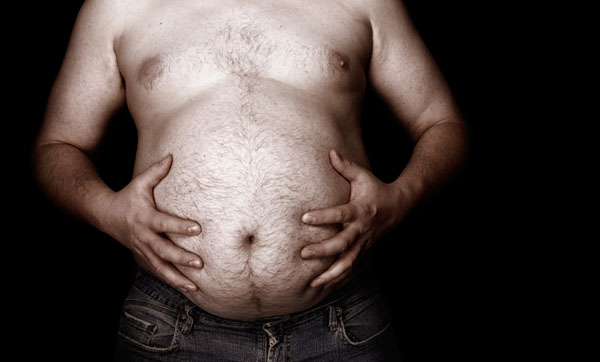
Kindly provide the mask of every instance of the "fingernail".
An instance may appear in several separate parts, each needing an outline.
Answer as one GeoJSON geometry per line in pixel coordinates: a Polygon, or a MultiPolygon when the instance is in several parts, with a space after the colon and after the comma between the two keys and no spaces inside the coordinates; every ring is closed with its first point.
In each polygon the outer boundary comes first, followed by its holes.
{"type": "Polygon", "coordinates": [[[162,159],[160,163],[163,164],[167,163],[169,159],[169,155],[162,159]]]}
{"type": "Polygon", "coordinates": [[[199,233],[201,229],[200,229],[199,225],[192,225],[187,228],[187,229],[189,233],[195,233],[193,234],[199,233]]]}
{"type": "Polygon", "coordinates": [[[316,251],[313,249],[303,249],[301,253],[301,256],[304,258],[311,258],[316,256],[316,251]]]}
{"type": "Polygon", "coordinates": [[[197,290],[196,286],[189,284],[188,284],[184,286],[187,291],[193,292],[197,290]]]}
{"type": "Polygon", "coordinates": [[[314,216],[308,214],[304,214],[302,218],[302,221],[305,223],[312,223],[316,220],[314,216]]]}
{"type": "Polygon", "coordinates": [[[333,150],[333,152],[334,156],[341,160],[343,160],[343,157],[335,150],[333,150]]]}
{"type": "Polygon", "coordinates": [[[202,263],[201,261],[196,259],[197,260],[193,260],[189,262],[189,265],[197,268],[202,268],[202,263]]]}
{"type": "Polygon", "coordinates": [[[319,279],[315,279],[311,284],[312,287],[316,287],[322,284],[323,283],[323,279],[317,278],[319,279]]]}

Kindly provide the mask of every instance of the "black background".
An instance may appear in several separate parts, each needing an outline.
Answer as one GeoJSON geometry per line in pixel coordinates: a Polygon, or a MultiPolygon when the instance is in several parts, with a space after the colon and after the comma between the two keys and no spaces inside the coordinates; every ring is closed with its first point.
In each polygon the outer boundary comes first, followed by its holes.
{"type": "MultiPolygon", "coordinates": [[[[541,55],[549,29],[536,22],[538,9],[502,6],[488,2],[406,1],[413,20],[449,83],[470,128],[471,142],[468,161],[461,173],[376,246],[377,254],[373,264],[392,310],[397,335],[404,361],[473,360],[517,359],[516,348],[531,346],[534,324],[539,329],[538,306],[531,296],[544,285],[544,276],[531,263],[537,254],[538,232],[531,217],[544,202],[538,178],[533,177],[544,165],[544,146],[531,147],[532,129],[542,122],[538,89],[546,87],[547,78],[541,55]]],[[[5,136],[6,142],[15,141],[5,155],[16,163],[7,174],[11,185],[7,189],[11,217],[5,218],[8,244],[4,264],[11,283],[9,318],[18,322],[11,333],[25,355],[59,358],[63,361],[110,360],[122,301],[129,285],[134,264],[127,250],[111,238],[63,213],[47,201],[33,182],[29,157],[32,143],[42,118],[49,91],[59,69],[82,0],[39,3],[29,9],[19,9],[19,22],[4,33],[15,40],[9,77],[15,81],[6,106],[13,111],[8,127],[18,127],[5,136]]],[[[400,130],[392,122],[383,105],[369,93],[365,107],[365,140],[375,174],[387,182],[398,176],[411,150],[400,130]]],[[[94,161],[108,184],[117,189],[128,183],[134,161],[136,130],[126,110],[115,119],[94,161]]],[[[527,359],[529,351],[518,355],[527,359]]]]}

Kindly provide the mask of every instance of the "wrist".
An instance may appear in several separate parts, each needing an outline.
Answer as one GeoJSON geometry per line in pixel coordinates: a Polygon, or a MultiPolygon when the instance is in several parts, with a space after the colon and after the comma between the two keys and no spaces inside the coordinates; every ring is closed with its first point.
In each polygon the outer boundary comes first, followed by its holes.
{"type": "Polygon", "coordinates": [[[113,221],[120,208],[116,207],[115,208],[114,197],[117,193],[107,187],[102,187],[94,192],[90,192],[88,197],[89,213],[88,222],[97,229],[109,235],[113,236],[111,225],[115,224],[113,221]]]}
{"type": "Polygon", "coordinates": [[[393,219],[394,226],[403,221],[412,208],[416,205],[419,199],[420,191],[419,185],[407,181],[401,177],[389,185],[391,190],[390,193],[390,200],[392,200],[394,206],[393,219]]]}

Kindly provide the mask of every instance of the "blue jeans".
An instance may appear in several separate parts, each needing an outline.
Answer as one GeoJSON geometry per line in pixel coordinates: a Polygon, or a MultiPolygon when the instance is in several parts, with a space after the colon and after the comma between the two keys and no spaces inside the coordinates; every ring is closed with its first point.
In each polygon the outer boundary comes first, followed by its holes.
{"type": "Polygon", "coordinates": [[[157,361],[172,362],[201,361],[205,362],[222,361],[256,362],[261,361],[291,361],[339,361],[350,362],[399,361],[395,339],[393,334],[389,312],[373,278],[369,274],[359,276],[343,287],[335,291],[322,302],[306,311],[248,322],[222,318],[208,313],[196,306],[177,290],[145,271],[138,271],[132,287],[124,302],[117,342],[116,361],[157,361]]]}

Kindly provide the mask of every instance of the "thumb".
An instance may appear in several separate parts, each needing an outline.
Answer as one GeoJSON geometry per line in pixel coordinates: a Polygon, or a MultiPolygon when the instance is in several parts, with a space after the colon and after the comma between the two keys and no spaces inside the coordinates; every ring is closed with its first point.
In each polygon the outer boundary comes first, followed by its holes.
{"type": "Polygon", "coordinates": [[[350,181],[356,180],[362,172],[361,167],[357,164],[351,161],[346,159],[342,156],[335,150],[330,150],[330,157],[332,165],[336,171],[342,175],[345,178],[350,181]]]}
{"type": "Polygon", "coordinates": [[[144,171],[138,176],[138,180],[142,186],[151,190],[167,175],[170,169],[173,160],[172,155],[169,154],[164,158],[160,161],[153,164],[144,171]]]}

